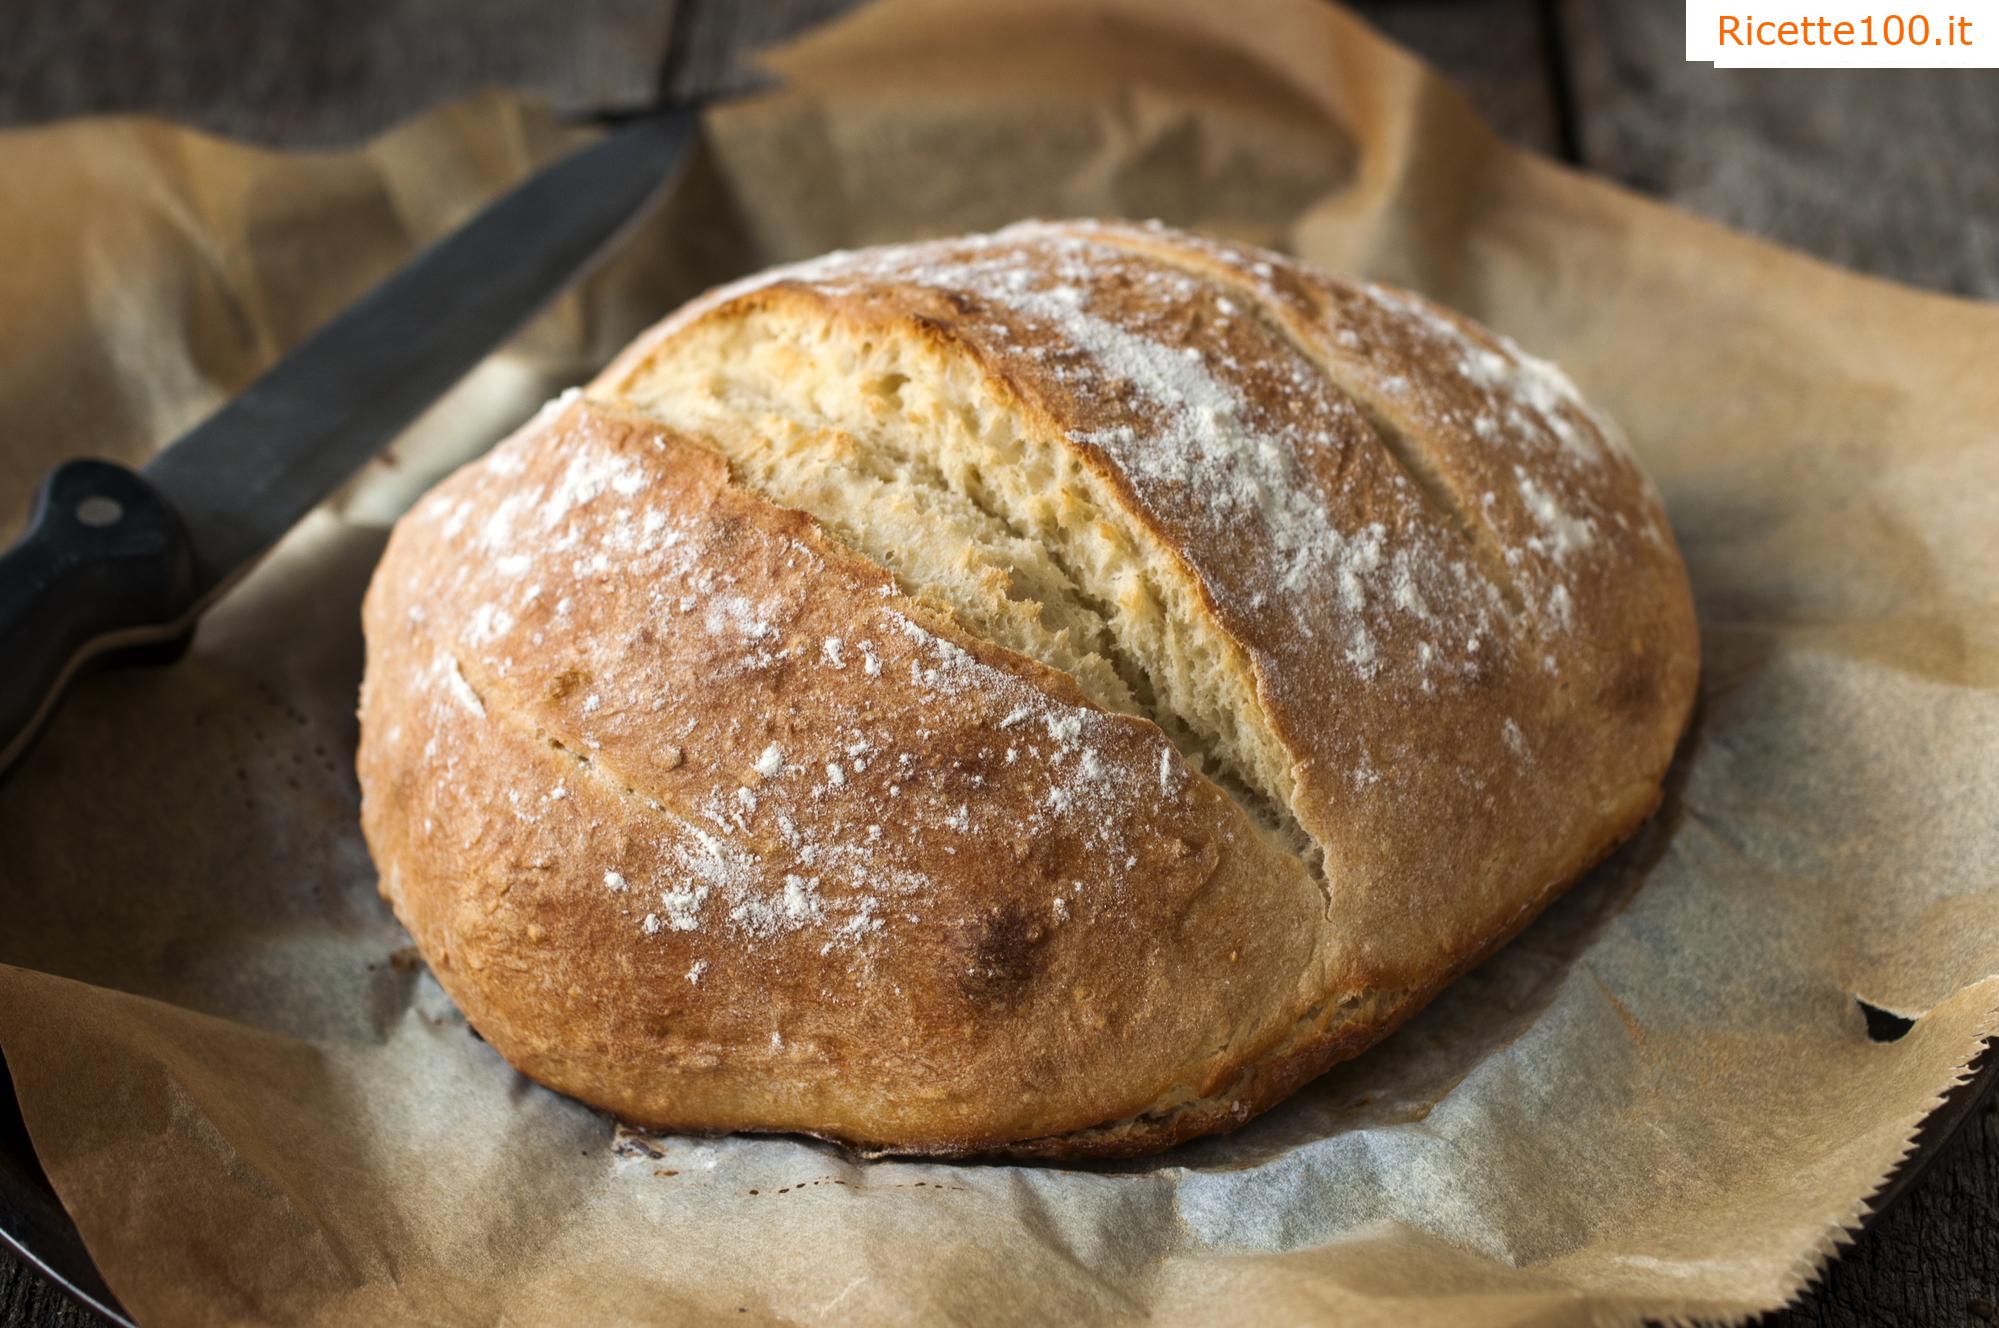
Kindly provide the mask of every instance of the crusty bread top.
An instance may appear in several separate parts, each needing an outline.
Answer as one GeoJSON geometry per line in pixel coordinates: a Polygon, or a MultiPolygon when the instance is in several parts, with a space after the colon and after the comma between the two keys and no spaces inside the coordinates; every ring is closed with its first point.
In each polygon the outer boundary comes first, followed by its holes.
{"type": "Polygon", "coordinates": [[[474,1025],[529,1073],[639,1120],[715,1129],[788,1125],[862,1142],[939,1150],[1058,1134],[1210,1093],[1312,1010],[1317,889],[1145,721],[1090,707],[1065,676],[966,636],[805,518],[729,483],[721,458],[652,423],[577,401],[561,405],[435,491],[399,526],[365,606],[371,660],[363,697],[364,821],[390,897],[474,1025]],[[1089,1067],[1089,1094],[1064,1092],[1080,1065],[1089,1067]]]}
{"type": "Polygon", "coordinates": [[[635,1121],[691,1128],[799,1129],[891,1149],[1124,1152],[1232,1123],[1373,1038],[1512,931],[1647,815],[1692,701],[1698,658],[1689,590],[1655,493],[1614,434],[1554,369],[1415,295],[1323,277],[1276,255],[1138,225],[1065,223],[817,259],[705,296],[640,340],[590,387],[448,482],[400,524],[370,595],[362,760],[365,824],[390,896],[467,1015],[523,1070],[635,1121]]]}
{"type": "MultiPolygon", "coordinates": [[[[1300,831],[1331,892],[1354,987],[1410,986],[1523,908],[1523,882],[1549,880],[1611,810],[1651,795],[1690,706],[1698,664],[1690,593],[1657,495],[1617,433],[1553,366],[1413,293],[1324,276],[1278,255],[1146,225],[1028,222],[994,234],[834,255],[766,273],[697,302],[627,350],[590,391],[698,428],[746,405],[712,386],[742,365],[745,343],[793,338],[834,377],[868,369],[833,352],[902,342],[897,368],[951,383],[909,414],[918,447],[941,448],[966,411],[1037,440],[1074,468],[1006,466],[1058,481],[1071,510],[1037,513],[1031,493],[1005,494],[998,466],[969,481],[1037,539],[1061,544],[1075,525],[1115,526],[1110,541],[1137,548],[1171,640],[1139,663],[1159,692],[1148,712],[1192,742],[1250,803],[1300,831]],[[1174,695],[1175,660],[1193,653],[1209,668],[1174,695]],[[1219,717],[1182,700],[1221,695],[1219,717]]],[[[826,413],[823,390],[797,371],[803,387],[753,426],[826,413]]],[[[1101,555],[1078,544],[1070,558],[1081,581],[1101,555]]],[[[1133,591],[1109,576],[1090,588],[1101,601],[1133,591]]],[[[864,433],[852,413],[816,421],[864,433]]]]}

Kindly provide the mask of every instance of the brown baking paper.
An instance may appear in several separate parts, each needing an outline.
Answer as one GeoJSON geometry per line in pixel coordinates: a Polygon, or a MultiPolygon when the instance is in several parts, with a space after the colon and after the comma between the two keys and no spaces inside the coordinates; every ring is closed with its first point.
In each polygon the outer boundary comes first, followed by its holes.
{"type": "MultiPolygon", "coordinates": [[[[1617,1322],[1748,1315],[1792,1296],[1852,1226],[1922,1119],[1999,1020],[1999,619],[1999,310],[1852,276],[1696,221],[1503,146],[1435,76],[1342,13],[1305,0],[1025,0],[957,6],[890,0],[782,55],[790,92],[715,112],[700,156],[664,213],[617,263],[491,361],[214,612],[182,665],[84,682],[0,800],[0,1036],[36,1147],[111,1286],[142,1321],[496,1322],[767,1321],[1617,1322]],[[1152,216],[1283,246],[1331,268],[1416,285],[1558,360],[1623,423],[1662,489],[1691,567],[1706,640],[1704,701],[1654,824],[1395,1038],[1235,1134],[1117,1168],[867,1163],[799,1139],[616,1139],[611,1121],[514,1076],[447,1005],[381,902],[354,818],[358,602],[391,516],[443,468],[476,451],[648,320],[712,280],[832,247],[997,225],[1032,213],[1152,216]],[[1900,1041],[1870,1042],[1857,997],[1915,1018],[1900,1041]]],[[[374,277],[573,136],[498,95],[445,111],[356,153],[282,157],[139,121],[102,121],[0,136],[0,497],[12,512],[50,461],[77,452],[139,458],[189,424],[374,277]]]]}

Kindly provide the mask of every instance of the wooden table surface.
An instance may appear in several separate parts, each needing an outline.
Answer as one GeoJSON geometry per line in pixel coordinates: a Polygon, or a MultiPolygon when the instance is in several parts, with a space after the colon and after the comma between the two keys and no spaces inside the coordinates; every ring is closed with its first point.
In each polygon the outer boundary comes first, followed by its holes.
{"type": "MultiPolygon", "coordinates": [[[[1565,158],[1677,205],[1861,270],[1956,294],[1999,298],[1999,71],[1717,71],[1683,61],[1682,6],[1655,0],[1361,0],[1357,7],[1381,28],[1449,74],[1503,133],[1530,148],[1565,158]]],[[[0,125],[106,110],[155,111],[232,134],[285,144],[330,144],[361,137],[437,102],[498,83],[536,90],[564,108],[630,104],[730,81],[736,53],[843,8],[842,0],[349,0],[0,0],[0,125]]],[[[1769,1316],[1768,1325],[1999,1324],[1999,1103],[1982,1110],[1798,1306],[1769,1316]]],[[[48,1324],[79,1328],[96,1322],[32,1271],[0,1253],[0,1328],[48,1324]]]]}

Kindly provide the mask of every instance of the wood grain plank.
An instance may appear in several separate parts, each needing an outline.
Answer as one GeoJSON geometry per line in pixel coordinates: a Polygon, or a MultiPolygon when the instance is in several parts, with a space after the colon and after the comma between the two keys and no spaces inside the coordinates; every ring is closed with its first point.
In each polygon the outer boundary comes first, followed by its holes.
{"type": "Polygon", "coordinates": [[[11,1251],[0,1251],[0,1325],[10,1328],[99,1328],[103,1321],[70,1299],[37,1272],[14,1257],[11,1251]]]}
{"type": "Polygon", "coordinates": [[[1916,1182],[1837,1260],[1795,1306],[1764,1317],[1759,1328],[1841,1328],[1879,1324],[1999,1324],[1999,1099],[1986,1105],[1928,1165],[1916,1182]]]}
{"type": "Polygon", "coordinates": [[[854,7],[856,0],[759,0],[755,3],[737,3],[732,0],[681,0],[686,9],[676,33],[677,49],[667,53],[662,87],[668,97],[687,96],[698,92],[740,89],[757,81],[748,59],[759,49],[770,46],[854,7]]]}
{"type": "Polygon", "coordinates": [[[1550,54],[1558,33],[1552,30],[1552,17],[1542,0],[1356,0],[1349,6],[1392,40],[1418,54],[1452,81],[1488,123],[1511,141],[1547,155],[1564,156],[1564,128],[1559,87],[1550,54]]]}
{"type": "Polygon", "coordinates": [[[1852,268],[1940,290],[1990,297],[1999,291],[1999,70],[1722,70],[1685,61],[1681,5],[1561,0],[1561,25],[1569,52],[1583,161],[1590,167],[1678,205],[1852,268]]]}
{"type": "MultiPolygon", "coordinates": [[[[1444,71],[1501,133],[1526,147],[1558,155],[1563,129],[1548,57],[1550,20],[1543,0],[1357,0],[1350,6],[1391,39],[1415,51],[1444,71]]],[[[709,88],[742,86],[752,79],[742,57],[852,8],[855,0],[767,0],[753,4],[683,0],[686,7],[681,52],[669,58],[667,91],[674,96],[709,88]]]]}
{"type": "MultiPolygon", "coordinates": [[[[220,133],[295,146],[318,146],[361,139],[433,104],[501,83],[534,91],[564,110],[639,104],[661,85],[672,95],[743,85],[750,77],[743,56],[850,8],[854,0],[709,0],[576,0],[556,7],[537,0],[351,0],[337,7],[309,0],[173,0],[136,6],[125,0],[14,0],[0,6],[0,124],[36,123],[71,115],[136,110],[168,115],[220,133]],[[684,33],[672,53],[664,50],[677,8],[684,33]]],[[[1357,8],[1384,33],[1440,66],[1504,134],[1539,151],[1559,150],[1559,116],[1550,88],[1541,0],[1362,0],[1357,8]]]]}
{"type": "Polygon", "coordinates": [[[360,0],[148,0],[7,0],[0,4],[0,123],[22,124],[87,113],[143,111],[165,114],[219,133],[289,146],[319,146],[366,137],[433,105],[497,84],[527,89],[564,110],[645,104],[654,94],[675,0],[360,0]]]}

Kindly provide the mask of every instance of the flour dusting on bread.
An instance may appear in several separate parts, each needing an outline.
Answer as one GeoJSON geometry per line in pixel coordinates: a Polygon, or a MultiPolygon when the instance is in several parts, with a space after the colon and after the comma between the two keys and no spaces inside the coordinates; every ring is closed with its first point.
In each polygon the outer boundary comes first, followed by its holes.
{"type": "Polygon", "coordinates": [[[528,1073],[640,1123],[695,1129],[797,1129],[889,1150],[1084,1155],[1137,1151],[1234,1124],[1379,1037],[1604,853],[1648,812],[1691,699],[1696,656],[1686,583],[1655,495],[1621,440],[1558,370],[1419,296],[1318,274],[1276,254],[1145,226],[1084,221],[831,255],[718,290],[666,320],[579,397],[568,396],[420,503],[398,527],[368,600],[362,755],[364,822],[389,895],[446,986],[497,1048],[528,1073]]]}
{"type": "MultiPolygon", "coordinates": [[[[431,528],[441,547],[414,591],[434,606],[425,625],[483,661],[496,687],[521,670],[535,587],[487,556],[490,525],[454,520],[467,504],[542,513],[545,548],[596,550],[582,584],[642,605],[642,630],[660,633],[666,657],[645,668],[626,650],[631,624],[573,608],[557,653],[576,662],[560,700],[571,723],[541,730],[565,752],[589,752],[572,777],[607,781],[645,806],[666,874],[615,864],[602,873],[606,897],[648,939],[695,932],[750,947],[809,930],[828,948],[866,946],[883,935],[891,903],[902,925],[922,925],[931,884],[922,873],[902,869],[878,830],[883,815],[914,816],[973,847],[992,827],[971,794],[939,795],[920,753],[926,727],[904,735],[863,721],[836,724],[816,751],[795,738],[748,745],[743,767],[717,760],[707,785],[670,798],[644,764],[625,764],[626,734],[660,724],[659,693],[676,644],[703,641],[718,685],[774,670],[845,669],[844,639],[800,629],[801,596],[758,597],[709,555],[700,524],[650,505],[646,455],[562,431],[558,416],[503,446],[504,461],[456,499],[433,497],[411,519],[431,528]],[[553,484],[536,483],[560,464],[553,484]]],[[[1021,827],[1038,836],[1067,825],[1076,839],[1119,860],[1128,856],[1119,832],[1132,800],[1092,741],[1104,717],[1089,705],[1061,702],[922,625],[894,598],[869,605],[859,656],[877,666],[859,673],[864,688],[948,701],[970,694],[998,713],[986,758],[1038,766],[1043,785],[1021,827]],[[1020,728],[999,757],[1000,731],[1020,728]],[[900,672],[884,678],[884,659],[899,662],[900,672]]],[[[452,654],[438,671],[438,697],[483,720],[488,714],[452,654]]],[[[819,563],[819,553],[795,541],[773,542],[767,553],[794,570],[819,563]]],[[[1164,745],[1146,772],[1169,794],[1177,778],[1175,753],[1164,745]]],[[[697,723],[675,729],[679,764],[701,746],[697,723]]]]}

